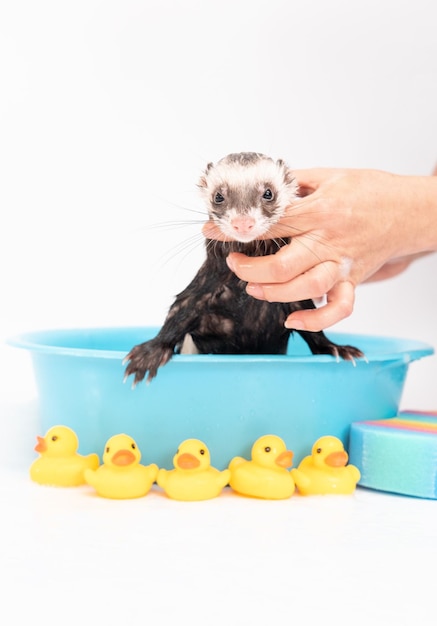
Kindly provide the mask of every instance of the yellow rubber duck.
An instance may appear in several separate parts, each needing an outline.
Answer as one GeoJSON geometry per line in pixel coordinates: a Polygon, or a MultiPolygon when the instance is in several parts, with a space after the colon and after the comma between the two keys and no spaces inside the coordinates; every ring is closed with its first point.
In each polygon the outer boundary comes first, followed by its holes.
{"type": "Polygon", "coordinates": [[[291,497],[295,490],[295,484],[291,473],[286,469],[292,466],[293,452],[287,449],[284,441],[276,435],[265,435],[256,440],[252,447],[251,454],[251,462],[241,457],[234,457],[229,464],[231,475],[230,485],[232,489],[241,495],[267,499],[285,499],[291,497]]]}
{"type": "Polygon", "coordinates": [[[68,487],[77,486],[85,484],[84,472],[87,468],[94,469],[99,466],[99,459],[97,453],[84,456],[77,453],[79,442],[76,433],[67,426],[58,425],[49,429],[44,437],[37,436],[37,444],[34,449],[40,456],[32,464],[30,468],[30,476],[33,481],[43,485],[68,487]]]}
{"type": "Polygon", "coordinates": [[[348,456],[340,439],[332,436],[323,436],[314,443],[311,454],[303,459],[297,469],[293,469],[292,473],[299,493],[303,495],[349,494],[353,493],[360,478],[360,472],[354,465],[348,465],[348,456]]]}
{"type": "Polygon", "coordinates": [[[217,497],[228,483],[230,478],[230,473],[228,469],[220,471],[210,465],[210,453],[206,445],[198,439],[187,439],[181,443],[173,459],[174,470],[159,469],[157,483],[171,499],[186,501],[196,501],[209,499],[217,497]]]}
{"type": "Polygon", "coordinates": [[[131,499],[145,496],[150,490],[156,479],[158,467],[155,463],[145,466],[140,464],[141,453],[135,441],[128,435],[122,433],[113,436],[106,443],[103,458],[103,463],[97,470],[85,470],[85,481],[94,488],[99,496],[114,499],[131,499]]]}

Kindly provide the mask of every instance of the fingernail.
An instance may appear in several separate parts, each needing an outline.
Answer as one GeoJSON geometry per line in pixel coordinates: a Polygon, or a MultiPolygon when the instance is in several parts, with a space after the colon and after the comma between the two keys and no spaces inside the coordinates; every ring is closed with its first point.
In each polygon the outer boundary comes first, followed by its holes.
{"type": "Polygon", "coordinates": [[[252,283],[248,283],[246,287],[246,291],[252,296],[261,299],[265,299],[264,290],[261,286],[260,284],[252,283]]]}
{"type": "Polygon", "coordinates": [[[227,257],[226,258],[226,262],[230,270],[234,272],[235,270],[233,261],[229,256],[227,257]]]}
{"type": "Polygon", "coordinates": [[[284,326],[288,329],[293,330],[305,330],[305,327],[304,323],[299,320],[293,320],[295,319],[288,320],[288,318],[285,322],[284,326]]]}

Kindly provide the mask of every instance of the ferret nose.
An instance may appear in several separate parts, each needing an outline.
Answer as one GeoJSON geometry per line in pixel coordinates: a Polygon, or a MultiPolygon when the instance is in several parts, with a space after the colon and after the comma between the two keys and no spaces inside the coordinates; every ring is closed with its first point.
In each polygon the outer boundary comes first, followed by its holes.
{"type": "Polygon", "coordinates": [[[231,225],[232,229],[240,234],[250,234],[251,230],[252,230],[256,223],[254,218],[250,216],[236,216],[231,221],[231,225]]]}

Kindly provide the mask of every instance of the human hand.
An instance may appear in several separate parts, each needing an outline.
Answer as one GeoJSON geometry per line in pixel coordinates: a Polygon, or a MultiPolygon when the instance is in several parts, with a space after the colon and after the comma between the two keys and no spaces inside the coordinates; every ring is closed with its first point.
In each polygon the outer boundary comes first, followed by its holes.
{"type": "MultiPolygon", "coordinates": [[[[228,265],[241,279],[247,281],[247,292],[254,297],[270,301],[283,302],[326,297],[326,304],[315,310],[297,311],[287,318],[286,327],[316,331],[332,325],[350,314],[353,310],[355,286],[367,280],[392,276],[404,269],[419,251],[434,249],[427,232],[429,228],[429,212],[436,207],[429,198],[427,186],[422,183],[432,177],[409,177],[373,170],[314,169],[295,171],[302,197],[296,200],[277,224],[264,237],[292,237],[291,243],[283,247],[274,255],[263,257],[249,257],[235,252],[228,257],[228,265]]],[[[209,222],[203,229],[207,237],[219,239],[215,228],[209,222]]]]}

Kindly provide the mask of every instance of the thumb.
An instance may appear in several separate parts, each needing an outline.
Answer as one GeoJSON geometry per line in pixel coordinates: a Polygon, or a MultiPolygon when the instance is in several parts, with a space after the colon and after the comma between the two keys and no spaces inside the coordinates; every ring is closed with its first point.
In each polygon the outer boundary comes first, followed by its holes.
{"type": "Polygon", "coordinates": [[[297,182],[301,196],[305,196],[310,194],[317,190],[322,184],[332,176],[334,170],[330,168],[313,168],[311,169],[303,169],[293,170],[293,173],[297,182]]]}

